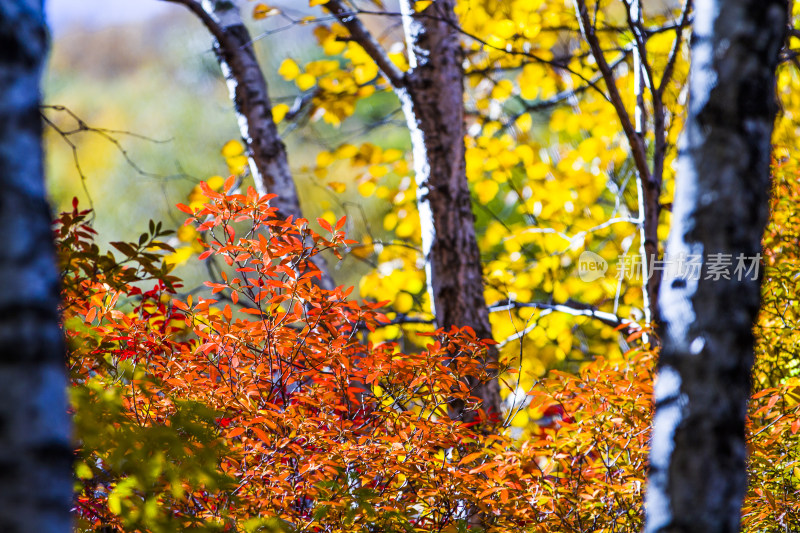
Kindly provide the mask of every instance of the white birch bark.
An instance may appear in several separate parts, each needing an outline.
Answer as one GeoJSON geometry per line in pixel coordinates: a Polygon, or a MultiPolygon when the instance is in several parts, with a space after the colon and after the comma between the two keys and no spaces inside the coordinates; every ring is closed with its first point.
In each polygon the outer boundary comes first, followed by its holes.
{"type": "MultiPolygon", "coordinates": [[[[296,186],[289,166],[286,148],[279,134],[272,115],[272,106],[267,83],[254,51],[251,37],[242,19],[238,0],[164,0],[185,6],[197,16],[214,38],[214,48],[220,67],[225,78],[237,117],[241,136],[245,144],[256,188],[261,195],[270,193],[279,195],[270,202],[284,218],[292,215],[296,219],[303,218],[296,186]]],[[[311,259],[323,274],[319,286],[331,290],[335,285],[327,266],[320,256],[315,256],[311,259]]]]}
{"type": "Polygon", "coordinates": [[[758,259],[768,210],[770,143],[775,113],[775,70],[785,29],[787,5],[783,0],[729,0],[723,4],[713,0],[695,0],[688,116],[679,151],[672,226],[666,249],[667,266],[659,294],[663,339],[659,370],[654,389],[655,412],[646,503],[646,533],[667,532],[729,533],[739,531],[741,506],[746,488],[745,420],[753,358],[753,326],[760,302],[760,277],[736,276],[732,267],[730,279],[713,279],[704,267],[696,276],[686,257],[699,256],[707,266],[710,254],[728,254],[734,266],[739,256],[758,259]]]}
{"type": "MultiPolygon", "coordinates": [[[[412,0],[400,0],[410,67],[403,86],[395,88],[401,102],[411,136],[417,193],[417,202],[422,234],[422,243],[433,310],[439,327],[471,326],[480,338],[492,338],[488,309],[485,301],[481,258],[475,234],[474,222],[465,164],[462,48],[458,31],[459,22],[454,12],[455,0],[439,0],[418,13],[412,0]]],[[[485,411],[499,415],[502,411],[497,379],[481,384],[475,384],[475,394],[482,399],[485,411]]],[[[496,363],[496,350],[490,350],[488,363],[496,363]]]]}

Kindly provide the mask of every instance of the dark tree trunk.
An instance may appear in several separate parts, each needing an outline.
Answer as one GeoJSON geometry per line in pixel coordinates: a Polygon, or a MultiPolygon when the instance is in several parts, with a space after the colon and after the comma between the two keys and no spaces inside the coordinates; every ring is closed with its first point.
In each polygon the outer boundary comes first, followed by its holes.
{"type": "Polygon", "coordinates": [[[688,117],[680,148],[672,228],[666,251],[668,263],[659,295],[663,324],[663,344],[655,390],[655,414],[646,505],[646,532],[730,533],[739,531],[742,500],[746,490],[745,420],[753,359],[753,324],[759,308],[761,276],[736,271],[741,256],[746,267],[760,254],[762,233],[767,219],[770,184],[770,143],[775,113],[775,71],[786,24],[787,3],[782,0],[698,0],[695,7],[688,117]],[[731,280],[709,278],[708,268],[712,262],[728,262],[731,280]],[[703,268],[698,277],[681,257],[701,256],[703,268]]]}
{"type": "Polygon", "coordinates": [[[42,124],[39,112],[41,75],[47,50],[47,39],[42,0],[2,0],[0,4],[0,225],[3,229],[3,242],[0,248],[0,420],[0,531],[7,533],[66,533],[71,530],[70,507],[72,489],[70,432],[67,412],[64,346],[58,315],[58,275],[52,241],[51,218],[45,195],[41,144],[42,124]]]}
{"type": "MultiPolygon", "coordinates": [[[[438,327],[471,326],[479,338],[492,338],[488,309],[485,300],[480,254],[476,239],[465,162],[462,51],[459,30],[459,22],[454,12],[455,0],[438,0],[420,12],[416,11],[415,0],[404,0],[400,2],[411,70],[405,73],[398,69],[352,9],[340,0],[330,0],[324,5],[349,31],[352,37],[370,56],[393,87],[402,105],[411,136],[423,250],[425,256],[428,289],[438,327]]],[[[473,383],[487,413],[500,414],[502,409],[497,378],[485,384],[473,383]]],[[[462,406],[456,406],[451,413],[455,418],[464,418],[462,406]]],[[[497,352],[491,349],[486,362],[492,364],[497,362],[497,352]]]]}
{"type": "MultiPolygon", "coordinates": [[[[462,50],[458,29],[459,23],[454,12],[455,0],[439,0],[417,13],[413,1],[401,0],[411,70],[406,74],[404,86],[396,87],[411,133],[417,190],[417,200],[422,232],[423,249],[426,256],[429,288],[437,324],[445,329],[453,325],[473,327],[479,338],[492,338],[488,309],[485,302],[481,259],[476,239],[470,193],[465,168],[462,50]]],[[[500,414],[501,404],[497,379],[476,386],[476,395],[480,397],[487,412],[500,414]]],[[[487,362],[495,364],[497,355],[493,350],[487,362]]]]}

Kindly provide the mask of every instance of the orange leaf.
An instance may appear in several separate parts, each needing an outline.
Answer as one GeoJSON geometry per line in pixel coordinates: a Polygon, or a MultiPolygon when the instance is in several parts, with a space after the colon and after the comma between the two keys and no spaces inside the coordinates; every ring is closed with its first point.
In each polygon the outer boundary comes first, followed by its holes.
{"type": "Polygon", "coordinates": [[[459,465],[462,465],[466,463],[469,463],[485,455],[481,452],[477,452],[468,455],[459,461],[459,465]]]}
{"type": "Polygon", "coordinates": [[[251,427],[251,429],[256,435],[259,439],[266,443],[268,443],[270,439],[266,432],[265,432],[261,429],[257,427],[251,427]]]}
{"type": "Polygon", "coordinates": [[[231,430],[226,434],[226,438],[233,438],[244,433],[245,429],[244,427],[236,427],[231,430]]]}

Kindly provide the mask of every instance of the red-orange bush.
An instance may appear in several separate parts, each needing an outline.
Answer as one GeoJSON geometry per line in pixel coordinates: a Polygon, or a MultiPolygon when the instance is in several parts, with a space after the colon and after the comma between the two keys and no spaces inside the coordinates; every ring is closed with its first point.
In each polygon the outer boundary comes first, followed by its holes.
{"type": "MultiPolygon", "coordinates": [[[[405,354],[393,343],[371,344],[364,333],[387,322],[375,303],[355,303],[344,289],[324,290],[313,283],[318,272],[310,258],[324,248],[336,251],[347,244],[339,222],[333,227],[321,220],[326,237],[313,232],[305,220],[281,220],[257,193],[223,195],[203,186],[209,201],[201,210],[179,206],[205,236],[203,259],[221,259],[225,266],[208,270],[214,278],[206,283],[213,298],[175,293],[182,287],[161,262],[163,230],[153,223],[137,243],[113,243],[123,257],[99,253],[83,210],[63,214],[57,224],[64,278],[64,320],[70,345],[69,363],[80,459],[76,467],[76,512],[81,530],[90,531],[102,525],[126,531],[469,531],[639,531],[651,404],[653,353],[636,348],[619,360],[594,359],[576,375],[553,372],[528,394],[529,402],[543,414],[520,440],[504,427],[450,420],[448,406],[456,400],[479,411],[465,378],[487,379],[487,370],[479,364],[490,341],[477,339],[469,328],[436,331],[422,352],[405,354]]],[[[753,468],[782,480],[783,496],[756,486],[744,510],[749,530],[768,531],[797,520],[796,410],[781,409],[785,388],[756,395],[751,434],[753,468]],[[754,510],[766,500],[777,516],[754,510]]]]}

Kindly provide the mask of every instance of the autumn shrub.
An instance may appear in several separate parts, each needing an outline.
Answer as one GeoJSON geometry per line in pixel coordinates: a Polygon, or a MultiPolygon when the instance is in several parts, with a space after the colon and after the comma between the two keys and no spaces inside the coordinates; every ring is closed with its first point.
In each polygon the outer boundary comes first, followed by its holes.
{"type": "MultiPolygon", "coordinates": [[[[166,232],[156,223],[134,243],[112,243],[117,253],[102,253],[94,241],[87,210],[63,213],[56,224],[63,278],[64,316],[77,444],[75,513],[81,530],[153,531],[538,531],[542,532],[639,531],[641,527],[655,353],[639,346],[618,357],[595,357],[574,374],[554,371],[536,382],[523,403],[509,411],[503,424],[451,420],[454,401],[481,415],[481,406],[466,383],[490,378],[481,361],[492,340],[478,339],[468,327],[439,330],[421,339],[426,349],[404,354],[395,342],[370,343],[368,332],[389,324],[378,303],[356,302],[345,288],[326,290],[314,283],[319,273],[310,258],[325,249],[338,253],[349,244],[338,223],[319,222],[326,235],[315,233],[306,220],[281,219],[256,191],[222,194],[202,184],[205,205],[179,206],[202,237],[202,258],[209,266],[208,297],[184,289],[163,262],[166,232]],[[537,414],[520,434],[509,422],[522,411],[537,414]]],[[[787,400],[791,384],[776,384],[754,394],[749,436],[753,485],[744,509],[746,531],[782,531],[798,524],[797,409],[787,400]]],[[[499,369],[506,378],[518,371],[507,363],[499,369]]],[[[636,347],[641,331],[627,339],[636,347]]]]}

